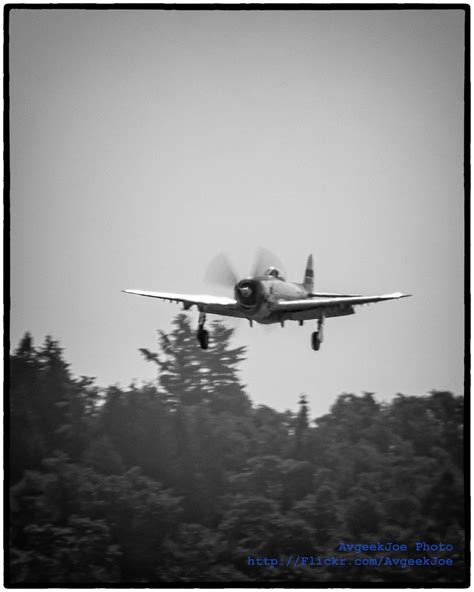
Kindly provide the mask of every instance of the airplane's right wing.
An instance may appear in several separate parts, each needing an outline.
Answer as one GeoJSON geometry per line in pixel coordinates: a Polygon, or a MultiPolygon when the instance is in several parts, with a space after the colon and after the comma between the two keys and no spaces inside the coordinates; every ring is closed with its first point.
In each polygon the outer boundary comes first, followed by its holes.
{"type": "Polygon", "coordinates": [[[154,298],[166,301],[182,303],[184,309],[189,310],[192,306],[196,306],[207,313],[233,317],[246,318],[242,312],[235,299],[226,297],[207,295],[192,295],[163,292],[156,292],[136,290],[121,290],[125,293],[154,298]]]}

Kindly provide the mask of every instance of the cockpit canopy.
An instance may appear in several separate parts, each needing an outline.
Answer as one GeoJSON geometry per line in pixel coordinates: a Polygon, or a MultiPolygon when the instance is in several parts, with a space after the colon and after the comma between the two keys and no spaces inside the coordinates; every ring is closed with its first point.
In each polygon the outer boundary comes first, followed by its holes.
{"type": "Polygon", "coordinates": [[[275,267],[271,267],[266,270],[265,275],[269,276],[275,279],[279,279],[283,281],[285,280],[285,279],[281,271],[275,267]]]}

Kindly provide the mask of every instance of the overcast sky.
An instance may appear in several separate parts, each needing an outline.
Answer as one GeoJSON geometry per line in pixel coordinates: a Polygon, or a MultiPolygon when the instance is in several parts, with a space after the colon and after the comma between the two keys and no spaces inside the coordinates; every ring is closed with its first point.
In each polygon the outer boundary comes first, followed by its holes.
{"type": "MultiPolygon", "coordinates": [[[[308,393],[313,416],[326,412],[339,393],[371,391],[384,400],[398,393],[423,394],[434,388],[462,394],[464,326],[463,146],[464,12],[457,10],[303,11],[17,10],[10,11],[11,187],[11,339],[13,348],[27,329],[40,344],[47,333],[61,341],[74,374],[95,376],[100,385],[153,379],[156,371],[142,360],[138,347],[156,348],[156,328],[168,330],[179,306],[120,293],[123,288],[232,295],[202,281],[207,264],[217,252],[227,251],[243,276],[247,274],[257,245],[272,249],[284,263],[288,278],[301,282],[308,253],[314,256],[316,290],[373,294],[400,291],[413,294],[413,298],[361,307],[354,316],[328,320],[321,351],[312,352],[309,339],[316,323],[268,327],[233,320],[235,344],[249,347],[242,375],[253,401],[280,409],[295,408],[300,392],[308,393]]],[[[198,312],[189,312],[195,325],[198,312]]]]}

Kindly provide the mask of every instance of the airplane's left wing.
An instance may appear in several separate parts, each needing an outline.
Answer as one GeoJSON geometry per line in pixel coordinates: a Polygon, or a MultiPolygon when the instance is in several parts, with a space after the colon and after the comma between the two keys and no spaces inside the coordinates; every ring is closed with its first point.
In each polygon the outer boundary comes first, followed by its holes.
{"type": "Polygon", "coordinates": [[[354,313],[353,306],[367,304],[406,297],[410,295],[399,293],[393,293],[376,296],[344,296],[318,297],[309,298],[298,300],[281,300],[275,304],[273,310],[278,311],[286,316],[286,318],[293,320],[307,320],[322,317],[320,316],[331,317],[345,315],[354,313]]]}
{"type": "Polygon", "coordinates": [[[240,309],[236,300],[232,298],[209,295],[191,295],[163,292],[156,292],[133,290],[123,290],[125,293],[155,298],[171,302],[175,302],[182,303],[186,311],[194,305],[206,312],[213,314],[217,314],[234,317],[244,317],[240,309]]]}
{"type": "Polygon", "coordinates": [[[397,299],[410,296],[399,292],[395,293],[376,296],[351,296],[321,297],[308,298],[299,300],[282,300],[277,302],[275,306],[275,310],[288,311],[299,311],[338,306],[349,306],[367,304],[378,302],[386,300],[397,299]]]}
{"type": "Polygon", "coordinates": [[[313,308],[323,308],[326,306],[345,305],[364,304],[370,304],[373,302],[380,302],[383,300],[394,300],[398,298],[405,298],[411,294],[403,294],[400,292],[395,292],[392,294],[383,294],[380,296],[334,296],[327,298],[305,298],[301,300],[281,300],[276,303],[275,310],[307,310],[313,308]]]}

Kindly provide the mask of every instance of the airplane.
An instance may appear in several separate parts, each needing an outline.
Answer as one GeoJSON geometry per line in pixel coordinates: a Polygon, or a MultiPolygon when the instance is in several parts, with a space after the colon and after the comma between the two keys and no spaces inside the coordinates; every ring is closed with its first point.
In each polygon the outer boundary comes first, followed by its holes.
{"type": "Polygon", "coordinates": [[[323,341],[323,327],[326,318],[355,314],[354,306],[407,297],[412,295],[399,292],[373,296],[349,294],[314,292],[314,272],[312,254],[308,257],[302,283],[287,282],[281,268],[271,265],[265,268],[265,261],[277,262],[277,258],[265,249],[261,249],[253,274],[240,280],[223,254],[218,255],[208,268],[207,279],[228,286],[233,286],[235,298],[207,295],[190,295],[174,293],[133,290],[122,290],[126,293],[159,299],[167,301],[182,303],[184,311],[196,306],[199,312],[198,328],[196,336],[201,348],[207,350],[209,343],[209,334],[205,327],[206,313],[247,319],[252,327],[254,321],[261,324],[280,323],[283,328],[285,321],[297,321],[300,325],[309,320],[317,320],[317,330],[311,334],[311,345],[313,350],[318,351],[323,341]]]}

